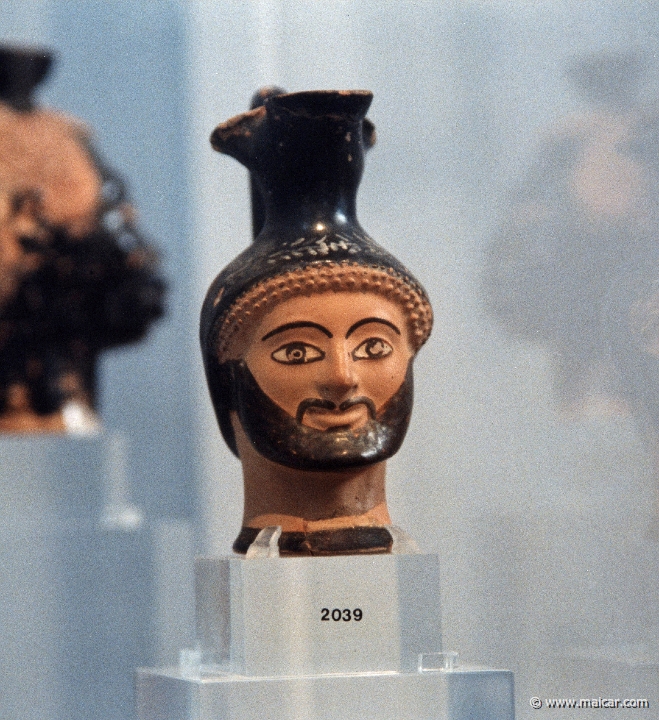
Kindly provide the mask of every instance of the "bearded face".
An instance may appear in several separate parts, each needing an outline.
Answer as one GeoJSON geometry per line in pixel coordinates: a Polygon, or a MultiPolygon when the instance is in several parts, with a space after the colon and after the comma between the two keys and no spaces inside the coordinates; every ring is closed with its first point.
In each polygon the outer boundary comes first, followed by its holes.
{"type": "Polygon", "coordinates": [[[395,454],[403,441],[410,419],[413,393],[412,372],[413,351],[409,341],[407,324],[402,308],[396,303],[374,293],[329,292],[308,297],[296,297],[281,303],[259,323],[246,343],[241,356],[227,362],[232,378],[234,410],[241,425],[257,452],[274,462],[297,469],[312,470],[337,470],[380,462],[395,454]]]}

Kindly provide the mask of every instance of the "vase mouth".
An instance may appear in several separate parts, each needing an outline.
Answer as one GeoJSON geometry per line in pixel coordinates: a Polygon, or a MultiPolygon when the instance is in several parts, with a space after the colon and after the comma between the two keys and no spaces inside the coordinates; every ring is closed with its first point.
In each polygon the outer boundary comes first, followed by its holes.
{"type": "Polygon", "coordinates": [[[262,242],[266,237],[296,234],[294,239],[308,235],[312,228],[321,225],[341,231],[350,225],[358,226],[356,215],[356,194],[363,170],[365,150],[371,147],[375,138],[374,126],[364,118],[374,96],[367,90],[318,90],[277,94],[277,90],[264,89],[256,100],[263,98],[263,105],[217,126],[210,139],[214,149],[234,157],[250,171],[257,199],[262,205],[256,240],[262,242]]]}
{"type": "Polygon", "coordinates": [[[373,97],[372,91],[364,90],[314,90],[279,94],[268,97],[265,101],[266,108],[286,111],[293,115],[314,119],[325,117],[342,118],[349,121],[356,122],[363,119],[371,104],[373,97]]]}
{"type": "Polygon", "coordinates": [[[37,47],[6,45],[0,45],[0,99],[5,101],[19,110],[28,110],[32,108],[32,92],[48,75],[53,63],[53,54],[45,48],[37,47]]]}

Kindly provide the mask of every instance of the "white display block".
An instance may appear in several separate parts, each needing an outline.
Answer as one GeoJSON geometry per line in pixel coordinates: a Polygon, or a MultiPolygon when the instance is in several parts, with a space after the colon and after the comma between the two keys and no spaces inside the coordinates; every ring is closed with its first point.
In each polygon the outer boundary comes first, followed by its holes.
{"type": "Polygon", "coordinates": [[[137,713],[140,720],[385,720],[514,720],[513,675],[507,670],[452,666],[455,653],[441,653],[439,567],[437,555],[392,555],[247,559],[238,557],[199,558],[195,568],[198,648],[182,652],[180,668],[159,670],[141,669],[137,676],[137,713]]]}
{"type": "Polygon", "coordinates": [[[233,558],[200,558],[196,561],[197,635],[203,655],[241,675],[264,676],[360,672],[409,671],[416,670],[419,653],[441,652],[439,565],[437,555],[352,556],[255,559],[233,558]]]}

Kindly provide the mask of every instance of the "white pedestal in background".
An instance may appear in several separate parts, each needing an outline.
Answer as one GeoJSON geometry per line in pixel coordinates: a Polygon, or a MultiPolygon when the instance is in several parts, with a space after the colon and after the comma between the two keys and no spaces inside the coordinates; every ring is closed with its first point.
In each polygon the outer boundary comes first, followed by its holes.
{"type": "MultiPolygon", "coordinates": [[[[163,656],[160,622],[166,620],[179,630],[186,622],[180,611],[181,595],[188,599],[179,569],[187,564],[180,556],[192,556],[191,532],[179,523],[146,520],[127,501],[121,444],[112,436],[101,434],[90,437],[52,436],[0,436],[0,720],[130,720],[134,711],[133,668],[163,656]],[[163,588],[169,587],[169,597],[163,597],[163,588]],[[173,535],[177,542],[166,542],[173,535]]],[[[192,577],[187,594],[191,602],[192,577]]]]}

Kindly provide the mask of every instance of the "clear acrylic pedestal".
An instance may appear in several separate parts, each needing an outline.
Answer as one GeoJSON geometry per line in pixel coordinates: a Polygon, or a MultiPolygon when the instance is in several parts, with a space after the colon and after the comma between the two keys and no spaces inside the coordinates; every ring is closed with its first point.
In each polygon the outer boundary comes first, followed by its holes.
{"type": "Polygon", "coordinates": [[[182,652],[179,668],[138,670],[137,681],[137,706],[139,720],[389,720],[510,720],[514,719],[513,678],[511,671],[455,665],[455,653],[441,653],[438,557],[434,555],[411,554],[312,558],[199,558],[195,565],[198,648],[182,652]]]}

